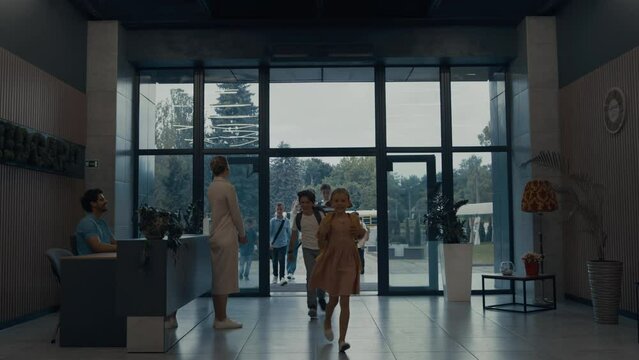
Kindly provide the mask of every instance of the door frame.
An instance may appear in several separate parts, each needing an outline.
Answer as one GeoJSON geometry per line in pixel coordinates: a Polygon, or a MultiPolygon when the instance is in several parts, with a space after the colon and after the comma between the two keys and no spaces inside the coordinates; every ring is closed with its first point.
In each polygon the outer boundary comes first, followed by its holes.
{"type": "MultiPolygon", "coordinates": [[[[378,171],[378,209],[381,209],[378,213],[378,289],[379,295],[438,295],[442,293],[439,289],[439,278],[437,241],[428,241],[428,262],[429,286],[410,287],[406,286],[390,286],[389,245],[388,235],[389,231],[388,206],[388,183],[387,178],[388,172],[393,170],[393,163],[416,163],[423,162],[426,169],[427,182],[426,186],[427,202],[427,209],[431,208],[433,201],[431,194],[437,189],[438,185],[436,175],[436,155],[386,155],[384,171],[378,171]],[[382,186],[384,191],[379,191],[382,186]]],[[[435,230],[432,226],[428,228],[428,239],[435,239],[435,230]]]]}

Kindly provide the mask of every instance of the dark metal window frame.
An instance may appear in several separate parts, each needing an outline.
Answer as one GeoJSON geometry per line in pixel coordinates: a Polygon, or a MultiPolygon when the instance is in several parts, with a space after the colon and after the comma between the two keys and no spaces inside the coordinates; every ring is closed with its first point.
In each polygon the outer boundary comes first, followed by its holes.
{"type": "MultiPolygon", "coordinates": [[[[133,160],[134,170],[133,208],[137,209],[139,198],[139,157],[151,155],[192,155],[193,165],[193,200],[204,199],[204,155],[258,155],[259,183],[259,214],[269,214],[269,160],[274,157],[353,156],[376,156],[376,169],[385,169],[389,154],[396,155],[416,153],[441,155],[442,190],[445,195],[453,198],[453,153],[506,153],[508,174],[509,236],[510,259],[514,258],[513,241],[512,179],[511,116],[512,101],[510,97],[512,89],[510,74],[506,65],[498,64],[504,68],[506,89],[506,145],[492,146],[452,146],[451,84],[450,65],[439,66],[440,80],[441,124],[441,147],[386,147],[386,88],[385,69],[393,67],[405,67],[414,65],[398,65],[388,66],[380,62],[374,64],[361,65],[291,66],[270,66],[264,63],[258,67],[259,75],[258,87],[259,91],[259,148],[238,149],[228,148],[204,148],[204,102],[205,70],[210,69],[255,69],[255,66],[175,68],[141,68],[137,70],[135,79],[133,139],[134,143],[133,160]],[[374,72],[375,136],[375,147],[338,148],[271,148],[269,138],[270,70],[276,68],[292,68],[298,67],[373,67],[374,72]],[[140,128],[139,117],[139,102],[140,72],[146,70],[165,70],[193,69],[194,75],[193,149],[139,149],[140,128]]],[[[382,235],[378,240],[378,295],[441,295],[442,291],[426,291],[415,288],[389,287],[388,239],[382,235]]],[[[260,277],[258,290],[242,292],[239,296],[270,296],[269,278],[268,243],[261,240],[259,247],[259,267],[260,277]]],[[[385,171],[378,171],[376,180],[379,214],[387,213],[387,180],[385,171]]],[[[388,220],[383,216],[378,218],[378,234],[388,234],[388,220]]],[[[268,216],[261,216],[258,223],[261,233],[268,228],[268,216]]],[[[486,293],[508,293],[512,290],[491,290],[486,293]]],[[[137,218],[134,218],[134,228],[132,236],[137,236],[137,218]]],[[[490,67],[496,64],[470,65],[480,67],[490,67]]],[[[481,290],[474,290],[472,294],[480,294],[481,290]]]]}

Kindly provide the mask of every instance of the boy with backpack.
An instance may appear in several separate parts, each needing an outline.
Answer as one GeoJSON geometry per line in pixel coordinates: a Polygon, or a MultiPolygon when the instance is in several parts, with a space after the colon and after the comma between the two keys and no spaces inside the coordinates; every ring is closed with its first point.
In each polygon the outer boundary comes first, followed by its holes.
{"type": "Polygon", "coordinates": [[[316,259],[319,255],[320,251],[317,235],[319,224],[324,216],[323,211],[314,206],[315,200],[315,194],[309,190],[303,190],[298,193],[298,198],[302,211],[296,214],[292,228],[288,254],[288,260],[292,261],[294,246],[300,234],[301,238],[303,257],[306,270],[307,304],[309,309],[308,314],[311,319],[317,318],[317,305],[318,303],[323,311],[326,307],[325,293],[322,289],[309,288],[309,280],[314,268],[316,259]]]}
{"type": "Polygon", "coordinates": [[[285,266],[287,243],[291,233],[290,224],[289,220],[283,216],[284,210],[284,206],[280,201],[276,205],[276,216],[270,220],[270,249],[272,254],[273,270],[273,283],[278,283],[283,286],[287,284],[288,280],[285,276],[285,266]]]}

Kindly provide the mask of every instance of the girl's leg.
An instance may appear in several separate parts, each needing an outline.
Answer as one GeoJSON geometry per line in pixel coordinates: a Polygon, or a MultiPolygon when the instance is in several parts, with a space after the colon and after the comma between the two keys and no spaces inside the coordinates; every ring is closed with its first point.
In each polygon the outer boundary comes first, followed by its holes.
{"type": "Polygon", "coordinates": [[[329,302],[327,305],[325,315],[324,328],[326,329],[330,329],[331,327],[331,323],[332,315],[336,306],[337,306],[339,300],[339,296],[331,296],[333,295],[329,296],[329,302]]]}
{"type": "Polygon", "coordinates": [[[339,342],[341,343],[345,342],[346,333],[347,333],[350,315],[350,306],[349,302],[350,296],[340,296],[340,309],[339,328],[340,326],[339,342]]]}
{"type": "Polygon", "coordinates": [[[226,311],[228,295],[213,295],[213,301],[215,313],[215,317],[217,321],[223,321],[227,318],[227,314],[226,311]]]}

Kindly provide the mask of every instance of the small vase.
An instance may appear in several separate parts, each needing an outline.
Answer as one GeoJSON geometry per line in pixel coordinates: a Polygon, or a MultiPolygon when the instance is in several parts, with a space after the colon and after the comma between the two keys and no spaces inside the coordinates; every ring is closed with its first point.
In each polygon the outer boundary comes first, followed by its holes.
{"type": "Polygon", "coordinates": [[[539,275],[539,263],[537,262],[531,262],[529,263],[524,263],[525,267],[525,271],[527,276],[535,276],[539,275]]]}
{"type": "Polygon", "coordinates": [[[513,274],[514,270],[514,265],[512,262],[508,261],[503,261],[505,262],[501,262],[500,267],[501,274],[506,276],[510,276],[513,274]]]}

